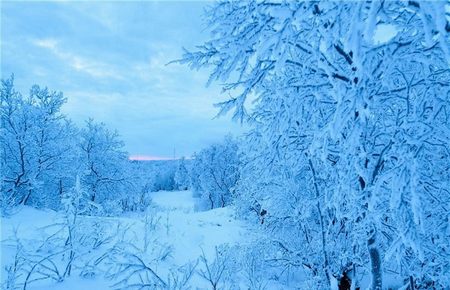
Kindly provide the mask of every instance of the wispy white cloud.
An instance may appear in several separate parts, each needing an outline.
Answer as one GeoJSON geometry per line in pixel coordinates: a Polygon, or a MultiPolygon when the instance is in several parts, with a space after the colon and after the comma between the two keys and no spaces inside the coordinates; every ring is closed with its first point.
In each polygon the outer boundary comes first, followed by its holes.
{"type": "Polygon", "coordinates": [[[16,85],[20,85],[20,90],[26,92],[33,83],[45,85],[52,89],[63,91],[68,100],[62,110],[80,126],[89,117],[104,122],[111,128],[118,129],[126,144],[126,148],[132,155],[172,157],[175,148],[178,156],[189,156],[209,143],[221,139],[223,135],[231,131],[240,132],[239,125],[233,123],[227,118],[213,119],[217,112],[212,104],[227,98],[221,94],[218,86],[204,87],[208,77],[208,71],[191,71],[185,66],[178,64],[165,65],[181,56],[183,46],[191,47],[202,42],[204,36],[199,18],[205,3],[195,2],[184,3],[178,2],[119,1],[95,2],[69,1],[65,3],[45,2],[35,3],[6,1],[2,11],[2,50],[3,56],[2,71],[16,74],[16,85]]]}
{"type": "Polygon", "coordinates": [[[85,73],[93,77],[98,78],[104,78],[123,79],[123,77],[119,74],[117,70],[108,65],[95,60],[82,57],[72,52],[62,50],[59,40],[48,38],[43,39],[38,39],[31,41],[35,46],[46,49],[49,51],[62,61],[66,62],[68,65],[77,71],[85,73]]]}
{"type": "Polygon", "coordinates": [[[33,43],[37,46],[44,48],[46,48],[52,51],[55,51],[58,43],[58,41],[54,39],[48,38],[44,39],[42,39],[34,40],[33,43]]]}

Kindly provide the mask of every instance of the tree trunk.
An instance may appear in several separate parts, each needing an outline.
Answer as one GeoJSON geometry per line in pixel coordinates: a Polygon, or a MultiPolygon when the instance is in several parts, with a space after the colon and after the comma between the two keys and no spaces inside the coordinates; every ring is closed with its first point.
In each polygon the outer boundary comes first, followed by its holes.
{"type": "Polygon", "coordinates": [[[30,191],[29,189],[28,193],[23,199],[21,203],[21,204],[26,205],[28,205],[28,201],[32,193],[31,189],[30,191]]]}
{"type": "Polygon", "coordinates": [[[339,290],[351,290],[351,285],[352,281],[350,277],[348,276],[347,271],[344,271],[342,276],[339,280],[338,287],[339,290]]]}
{"type": "Polygon", "coordinates": [[[370,260],[371,262],[371,284],[370,289],[373,290],[382,290],[382,264],[379,250],[378,249],[376,242],[376,232],[374,232],[367,242],[370,260]]]}
{"type": "Polygon", "coordinates": [[[62,201],[63,198],[63,190],[62,179],[60,179],[59,182],[59,196],[62,201]]]}
{"type": "Polygon", "coordinates": [[[315,191],[315,195],[317,202],[316,204],[319,217],[319,219],[321,230],[322,251],[324,260],[323,266],[325,275],[327,280],[327,285],[331,285],[330,279],[329,266],[328,256],[326,248],[327,243],[326,238],[326,231],[324,223],[324,219],[323,214],[321,208],[322,208],[322,204],[321,203],[319,189],[316,178],[316,172],[312,162],[310,158],[308,160],[313,179],[313,183],[315,191]]]}
{"type": "Polygon", "coordinates": [[[415,288],[414,278],[411,276],[409,278],[409,285],[407,289],[410,290],[414,290],[415,288]]]}
{"type": "Polygon", "coordinates": [[[212,196],[212,194],[209,194],[208,197],[210,201],[211,205],[211,208],[209,209],[214,209],[214,202],[212,196]]]}

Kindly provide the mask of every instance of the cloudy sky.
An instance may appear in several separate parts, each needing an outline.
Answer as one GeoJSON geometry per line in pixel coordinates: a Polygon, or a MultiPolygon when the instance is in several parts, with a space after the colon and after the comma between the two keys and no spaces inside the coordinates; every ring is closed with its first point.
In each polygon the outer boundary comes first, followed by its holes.
{"type": "Polygon", "coordinates": [[[226,98],[217,86],[205,87],[208,71],[191,71],[186,67],[178,64],[166,65],[169,61],[180,58],[183,47],[191,48],[208,38],[208,33],[202,20],[203,10],[207,2],[95,2],[1,2],[1,67],[2,79],[14,72],[17,89],[26,95],[31,85],[35,83],[53,90],[62,91],[68,99],[63,111],[79,126],[89,117],[107,124],[108,128],[117,129],[126,143],[126,148],[131,155],[153,157],[173,157],[175,148],[176,156],[189,156],[203,147],[220,139],[229,132],[237,134],[243,130],[239,126],[226,117],[213,119],[217,111],[212,104],[226,98]]]}

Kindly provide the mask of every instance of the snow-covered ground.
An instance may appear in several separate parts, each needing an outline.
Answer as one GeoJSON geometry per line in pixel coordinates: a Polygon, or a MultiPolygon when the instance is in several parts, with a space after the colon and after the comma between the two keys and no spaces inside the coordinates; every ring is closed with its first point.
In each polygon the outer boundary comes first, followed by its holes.
{"type": "Polygon", "coordinates": [[[238,242],[242,236],[247,235],[242,223],[233,217],[234,213],[232,207],[219,208],[207,211],[194,212],[194,200],[190,191],[178,192],[170,192],[160,191],[154,193],[152,197],[154,202],[157,206],[163,219],[163,224],[168,224],[169,228],[162,229],[170,233],[165,235],[161,232],[161,237],[167,238],[167,242],[174,246],[174,250],[173,255],[176,261],[181,263],[189,260],[198,258],[202,254],[202,249],[208,257],[212,257],[216,246],[227,243],[230,244],[238,242]]]}
{"type": "MultiPolygon", "coordinates": [[[[215,259],[216,247],[224,244],[233,245],[248,239],[249,233],[244,223],[234,218],[233,208],[229,207],[200,212],[193,211],[195,202],[190,191],[176,191],[172,192],[160,191],[152,194],[153,206],[145,213],[135,213],[119,217],[80,217],[81,222],[90,228],[93,234],[103,231],[116,235],[115,240],[119,236],[141,249],[145,248],[146,240],[148,249],[144,251],[150,260],[157,256],[165,256],[156,262],[152,261],[155,271],[163,277],[167,276],[170,271],[188,263],[194,264],[203,253],[210,263],[215,259]],[[117,231],[118,226],[127,231],[117,231]]],[[[48,226],[62,221],[65,214],[48,210],[39,210],[29,207],[23,207],[10,217],[1,219],[1,280],[3,285],[8,277],[4,267],[13,264],[16,248],[15,235],[25,244],[39,244],[53,232],[48,226]]],[[[113,282],[102,274],[88,275],[84,277],[74,274],[60,282],[47,280],[31,283],[27,289],[78,289],[109,289],[113,282]]],[[[208,287],[208,283],[196,271],[189,283],[195,289],[204,289],[208,287]]],[[[102,250],[108,251],[107,243],[112,244],[109,240],[105,245],[94,249],[86,256],[100,255],[102,250]]],[[[90,261],[86,258],[79,258],[85,261],[90,261]]],[[[24,280],[24,272],[20,278],[24,280]]],[[[197,268],[202,267],[200,262],[197,268]]]]}

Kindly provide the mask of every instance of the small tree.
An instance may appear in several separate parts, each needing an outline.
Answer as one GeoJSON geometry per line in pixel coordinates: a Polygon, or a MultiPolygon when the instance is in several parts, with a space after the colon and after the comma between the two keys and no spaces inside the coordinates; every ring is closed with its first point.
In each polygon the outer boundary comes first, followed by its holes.
{"type": "Polygon", "coordinates": [[[177,186],[179,190],[187,190],[189,187],[189,173],[186,165],[186,161],[184,157],[183,157],[178,161],[178,165],[176,170],[174,179],[177,186]]]}
{"type": "Polygon", "coordinates": [[[86,123],[86,127],[81,130],[79,147],[80,151],[80,162],[83,174],[81,178],[81,182],[83,186],[87,191],[90,197],[90,201],[101,205],[110,200],[118,200],[125,192],[130,184],[126,174],[128,164],[127,153],[123,150],[124,144],[119,138],[118,133],[109,131],[103,123],[95,123],[93,119],[89,119],[86,123]]]}
{"type": "Polygon", "coordinates": [[[231,203],[234,187],[239,177],[238,166],[239,168],[238,147],[237,142],[230,137],[232,136],[227,136],[222,143],[212,145],[196,154],[192,165],[191,176],[191,182],[194,194],[200,196],[201,207],[205,207],[210,209],[219,207],[223,207],[231,203]]]}

